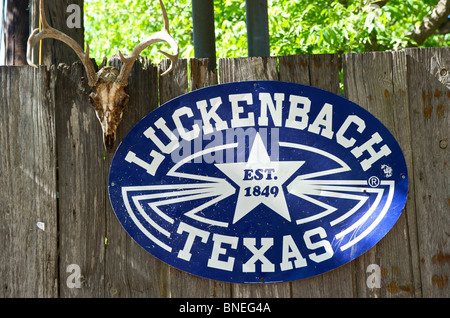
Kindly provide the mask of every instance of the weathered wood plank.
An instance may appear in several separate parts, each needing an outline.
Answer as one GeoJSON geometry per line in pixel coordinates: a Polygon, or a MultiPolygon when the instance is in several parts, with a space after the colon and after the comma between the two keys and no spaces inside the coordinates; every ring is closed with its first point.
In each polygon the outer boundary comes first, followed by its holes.
{"type": "MultiPolygon", "coordinates": [[[[406,56],[404,51],[392,51],[393,61],[392,79],[393,83],[393,93],[392,97],[394,122],[393,132],[403,152],[408,169],[409,187],[408,198],[403,212],[399,220],[400,228],[405,228],[402,222],[406,222],[407,231],[402,234],[409,240],[411,268],[411,272],[413,285],[399,285],[408,288],[403,288],[388,290],[391,294],[398,290],[403,291],[410,290],[409,286],[411,286],[413,291],[410,296],[418,297],[422,297],[420,271],[418,244],[416,207],[414,198],[415,198],[413,163],[413,154],[411,140],[412,131],[409,119],[411,115],[410,113],[408,93],[406,56]]],[[[391,275],[395,273],[395,268],[392,268],[391,275]]],[[[393,288],[396,286],[390,284],[393,288]]]]}
{"type": "MultiPolygon", "coordinates": [[[[106,204],[106,228],[105,285],[105,297],[164,297],[165,287],[163,283],[163,266],[161,262],[152,256],[136,243],[128,234],[117,219],[109,201],[108,187],[106,183],[104,187],[106,204]]],[[[136,61],[130,74],[128,86],[126,90],[130,97],[129,103],[117,131],[116,148],[127,134],[140,120],[157,107],[158,103],[158,66],[148,64],[145,59],[141,58],[136,61]]],[[[104,172],[107,176],[114,155],[108,153],[104,172]]],[[[122,64],[118,57],[110,58],[110,64],[120,68],[122,64]]]]}
{"type": "MultiPolygon", "coordinates": [[[[310,56],[304,55],[279,57],[280,73],[280,80],[306,85],[312,86],[338,94],[340,90],[339,85],[339,79],[338,56],[334,54],[330,55],[322,55],[310,56]]],[[[352,278],[352,264],[347,264],[330,272],[303,280],[292,282],[292,297],[350,297],[353,295],[352,278]]]]}
{"type": "Polygon", "coordinates": [[[291,55],[289,56],[283,56],[279,57],[279,81],[289,82],[306,85],[310,85],[309,62],[309,55],[291,55]]]}
{"type": "Polygon", "coordinates": [[[69,67],[62,64],[58,67],[55,88],[55,96],[57,107],[57,125],[58,137],[57,141],[59,173],[59,217],[60,235],[59,239],[60,255],[60,297],[101,297],[105,296],[104,287],[105,246],[105,207],[108,202],[105,196],[105,186],[108,182],[105,172],[104,148],[102,138],[102,131],[88,97],[90,89],[85,81],[80,81],[81,77],[85,77],[83,66],[78,62],[69,67]],[[71,288],[65,283],[68,276],[67,267],[72,264],[78,265],[81,272],[81,288],[71,288]]]}
{"type": "Polygon", "coordinates": [[[450,120],[449,112],[450,90],[450,48],[427,48],[423,49],[406,49],[407,65],[408,91],[410,106],[410,117],[412,136],[413,168],[414,179],[415,201],[417,212],[417,223],[422,293],[422,297],[448,297],[450,293],[450,285],[448,281],[450,265],[450,246],[449,242],[450,224],[450,183],[449,154],[450,120]]]}
{"type": "MultiPolygon", "coordinates": [[[[176,64],[174,70],[170,73],[164,76],[159,76],[159,85],[160,105],[164,104],[170,100],[188,92],[189,88],[188,87],[187,60],[185,59],[180,59],[176,64]]],[[[161,61],[159,66],[160,70],[160,74],[168,69],[171,61],[166,59],[161,61]]]]}
{"type": "Polygon", "coordinates": [[[0,297],[57,297],[57,281],[58,277],[57,262],[57,215],[56,196],[55,133],[55,105],[50,92],[50,73],[43,68],[35,69],[28,67],[0,67],[0,147],[0,227],[0,280],[1,284],[0,297]]]}
{"type": "MultiPolygon", "coordinates": [[[[410,143],[408,137],[402,134],[409,131],[409,122],[401,119],[402,114],[398,110],[404,110],[407,105],[407,101],[404,97],[405,83],[398,79],[401,75],[397,75],[394,83],[393,64],[393,56],[391,52],[379,52],[375,53],[351,54],[344,56],[344,76],[346,97],[363,107],[382,122],[398,140],[403,142],[402,148],[410,152],[410,143]],[[394,112],[395,107],[400,108],[394,112]]],[[[403,213],[392,229],[377,245],[355,260],[356,272],[356,289],[358,297],[411,297],[415,295],[414,269],[412,265],[414,261],[411,257],[406,213],[403,213]],[[368,288],[366,270],[371,263],[380,266],[382,275],[381,288],[368,288]]],[[[404,68],[397,61],[396,66],[397,72],[405,72],[404,68]]],[[[414,215],[414,207],[410,206],[412,215],[414,215]]]]}
{"type": "Polygon", "coordinates": [[[195,58],[189,60],[190,80],[190,92],[201,88],[219,84],[218,83],[217,69],[212,70],[208,68],[209,59],[203,58],[195,58]]]}
{"type": "Polygon", "coordinates": [[[219,60],[219,79],[221,84],[238,81],[265,80],[278,80],[278,73],[277,58],[273,57],[251,57],[249,58],[224,58],[219,60]]]}
{"type": "Polygon", "coordinates": [[[337,54],[323,54],[319,55],[309,55],[309,63],[310,85],[318,88],[323,89],[338,95],[340,94],[339,69],[339,59],[337,54]]]}
{"type": "MultiPolygon", "coordinates": [[[[237,81],[264,80],[278,80],[278,65],[276,57],[251,57],[253,58],[219,59],[219,73],[220,83],[225,83],[237,81]]],[[[290,283],[283,283],[279,284],[255,285],[236,284],[232,284],[232,297],[240,298],[243,297],[290,297],[291,292],[290,283]]]]}

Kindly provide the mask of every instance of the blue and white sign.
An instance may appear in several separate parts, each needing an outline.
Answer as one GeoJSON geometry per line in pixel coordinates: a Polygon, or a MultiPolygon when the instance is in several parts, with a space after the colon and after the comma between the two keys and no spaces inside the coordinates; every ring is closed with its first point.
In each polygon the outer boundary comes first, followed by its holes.
{"type": "Polygon", "coordinates": [[[118,219],[132,238],[152,255],[177,268],[202,277],[236,283],[270,283],[291,281],[309,277],[332,270],[354,259],[374,246],[393,226],[405,205],[408,188],[407,169],[402,151],[391,133],[371,114],[357,105],[339,96],[316,88],[290,83],[267,81],[254,81],[224,84],[197,90],[170,101],[149,114],[131,130],[119,147],[112,162],[109,179],[110,200],[118,219]]]}

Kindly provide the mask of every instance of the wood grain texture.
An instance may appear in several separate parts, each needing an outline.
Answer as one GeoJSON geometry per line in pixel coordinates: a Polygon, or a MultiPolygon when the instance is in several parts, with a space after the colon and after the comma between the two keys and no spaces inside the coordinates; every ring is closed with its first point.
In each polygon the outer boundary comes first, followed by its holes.
{"type": "Polygon", "coordinates": [[[101,128],[97,120],[94,110],[90,105],[88,96],[90,89],[86,81],[80,81],[86,75],[80,61],[69,67],[62,64],[58,67],[55,85],[55,99],[57,107],[57,125],[58,137],[57,141],[59,174],[59,220],[60,236],[59,240],[60,256],[60,270],[62,274],[60,284],[60,291],[61,297],[104,297],[105,239],[106,220],[105,210],[107,202],[105,195],[105,187],[107,179],[101,128]],[[72,264],[78,265],[81,271],[81,288],[69,288],[64,278],[68,278],[67,267],[72,264]]]}
{"type": "Polygon", "coordinates": [[[278,80],[278,74],[277,57],[251,57],[249,58],[227,58],[219,59],[219,80],[221,84],[237,81],[266,80],[278,80]]]}
{"type": "MultiPolygon", "coordinates": [[[[181,59],[176,63],[174,71],[164,76],[159,76],[159,87],[160,105],[161,105],[183,94],[188,93],[189,89],[188,86],[187,59],[181,59]]],[[[165,72],[169,68],[170,62],[169,60],[162,60],[159,65],[160,73],[165,72]]]]}
{"type": "Polygon", "coordinates": [[[294,83],[306,85],[310,85],[309,60],[309,55],[291,55],[289,56],[283,56],[279,57],[279,80],[281,81],[294,83]]]}
{"type": "MultiPolygon", "coordinates": [[[[130,237],[118,220],[109,202],[108,183],[103,185],[104,197],[107,203],[105,212],[106,218],[105,248],[105,297],[164,297],[163,264],[147,252],[130,237]]],[[[129,103],[125,112],[122,122],[118,128],[116,146],[117,147],[130,130],[144,117],[158,106],[158,67],[149,63],[146,59],[140,58],[133,67],[129,77],[129,84],[126,90],[130,97],[129,103]]],[[[109,167],[113,158],[113,154],[107,154],[104,169],[105,176],[109,175],[109,167]]],[[[117,56],[110,59],[109,64],[120,68],[122,63],[117,56]]]]}
{"type": "MultiPolygon", "coordinates": [[[[386,126],[397,140],[401,141],[402,149],[407,154],[412,152],[409,138],[404,133],[410,131],[409,121],[404,116],[408,114],[406,94],[407,89],[404,79],[405,66],[403,56],[390,53],[379,53],[351,54],[344,56],[344,82],[346,97],[366,109],[386,126]]],[[[357,295],[361,297],[412,297],[419,293],[417,278],[414,274],[417,269],[417,260],[412,259],[410,250],[417,250],[415,239],[409,240],[418,234],[414,231],[410,232],[411,228],[408,224],[408,220],[405,209],[394,227],[379,243],[356,260],[356,285],[357,295]],[[381,288],[367,288],[367,275],[364,270],[371,264],[376,264],[380,266],[383,277],[381,288]]],[[[408,212],[411,216],[410,221],[414,227],[415,212],[414,205],[409,204],[408,212]]],[[[411,157],[407,157],[407,165],[410,171],[412,167],[411,157]]]]}
{"type": "Polygon", "coordinates": [[[0,79],[2,84],[0,88],[0,188],[0,267],[1,297],[57,297],[58,262],[57,249],[57,226],[55,144],[56,140],[55,121],[55,105],[50,92],[50,73],[43,68],[35,69],[26,67],[0,67],[0,79]]]}
{"type": "MultiPolygon", "coordinates": [[[[110,205],[108,191],[108,174],[112,156],[104,151],[100,126],[87,96],[90,92],[81,63],[56,68],[0,67],[0,188],[0,297],[298,297],[449,297],[449,233],[450,181],[448,144],[450,127],[449,114],[450,87],[449,82],[450,48],[426,48],[401,51],[338,55],[297,56],[254,58],[220,59],[217,72],[207,69],[208,62],[202,59],[180,60],[172,74],[162,78],[158,75],[169,66],[166,60],[155,66],[141,58],[131,73],[127,90],[131,98],[118,132],[117,145],[137,122],[159,105],[187,92],[219,83],[249,80],[278,80],[310,85],[341,95],[342,86],[346,96],[368,110],[388,128],[400,144],[408,166],[410,186],[405,209],[392,230],[374,247],[357,259],[328,273],[295,282],[263,285],[230,284],[200,278],[174,268],[156,259],[133,241],[118,221],[110,205]],[[369,275],[366,271],[370,263],[381,267],[381,288],[368,288],[366,283],[369,275]],[[81,288],[69,288],[67,281],[71,274],[67,269],[73,263],[81,268],[81,288]],[[342,59],[344,83],[339,83],[340,58],[342,59]],[[38,222],[45,223],[45,231],[37,226],[38,222]]],[[[110,64],[120,66],[120,62],[114,57],[110,64]]]]}
{"type": "Polygon", "coordinates": [[[190,78],[190,91],[193,91],[202,88],[218,84],[218,78],[216,69],[212,70],[208,68],[209,59],[205,58],[197,58],[189,60],[190,78]]]}
{"type": "Polygon", "coordinates": [[[450,246],[449,242],[450,224],[450,180],[449,157],[450,118],[449,114],[450,96],[450,48],[437,49],[427,48],[425,49],[406,49],[408,91],[410,106],[410,118],[412,137],[413,169],[414,179],[415,201],[417,213],[417,228],[420,263],[420,274],[423,297],[448,297],[450,293],[450,287],[448,281],[450,266],[450,246]]]}

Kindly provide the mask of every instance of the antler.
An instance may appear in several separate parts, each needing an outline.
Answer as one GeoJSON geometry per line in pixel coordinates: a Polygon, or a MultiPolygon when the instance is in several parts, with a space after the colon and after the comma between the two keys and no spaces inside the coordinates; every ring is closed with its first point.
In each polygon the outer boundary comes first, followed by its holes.
{"type": "Polygon", "coordinates": [[[139,55],[145,48],[154,43],[161,42],[167,42],[175,53],[173,55],[160,51],[172,61],[170,68],[163,75],[171,71],[178,59],[179,51],[178,45],[169,32],[169,26],[167,14],[164,6],[162,0],[159,0],[164,18],[164,28],[160,31],[149,37],[135,47],[130,55],[125,57],[119,50],[120,58],[124,64],[119,72],[118,68],[107,66],[102,67],[97,74],[93,64],[89,57],[89,45],[87,44],[87,48],[85,53],[77,42],[63,33],[51,27],[47,22],[44,9],[44,0],[40,0],[40,13],[42,24],[42,31],[35,29],[30,36],[28,41],[27,58],[29,64],[36,67],[31,60],[31,48],[42,39],[51,38],[62,41],[72,48],[81,60],[86,70],[89,86],[91,86],[92,91],[89,96],[102,128],[105,148],[109,151],[113,149],[116,136],[116,131],[129,100],[129,96],[125,91],[126,86],[128,86],[128,77],[135,62],[139,55]]]}
{"type": "Polygon", "coordinates": [[[28,64],[32,66],[37,67],[31,60],[31,48],[40,41],[44,39],[49,38],[59,40],[66,44],[73,49],[78,56],[82,62],[86,70],[88,79],[89,86],[94,86],[97,82],[98,78],[93,64],[89,58],[89,45],[87,44],[86,52],[85,53],[77,42],[65,34],[53,28],[48,24],[45,13],[44,6],[44,0],[40,0],[40,13],[42,25],[42,30],[40,33],[38,29],[33,30],[28,40],[27,54],[27,58],[28,64]]]}
{"type": "Polygon", "coordinates": [[[119,76],[117,80],[122,86],[128,86],[128,77],[135,62],[139,55],[143,50],[149,46],[154,43],[163,42],[167,42],[175,53],[172,55],[163,51],[159,50],[159,51],[171,60],[171,64],[168,70],[161,75],[163,76],[172,71],[173,68],[178,59],[179,51],[178,45],[174,39],[170,34],[169,29],[169,24],[167,14],[162,0],[159,0],[164,20],[164,27],[161,31],[154,34],[150,36],[144,40],[135,47],[130,55],[126,57],[119,51],[119,55],[121,60],[124,64],[121,69],[119,76]]]}

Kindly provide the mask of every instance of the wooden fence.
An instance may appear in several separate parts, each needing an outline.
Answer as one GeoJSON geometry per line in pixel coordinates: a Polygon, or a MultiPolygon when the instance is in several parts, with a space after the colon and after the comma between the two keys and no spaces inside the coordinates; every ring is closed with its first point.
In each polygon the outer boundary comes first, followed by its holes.
{"type": "Polygon", "coordinates": [[[163,78],[158,78],[159,70],[167,68],[167,60],[156,66],[143,61],[133,69],[128,89],[131,99],[118,133],[118,142],[144,116],[158,105],[188,91],[219,83],[248,80],[279,80],[310,85],[340,94],[339,69],[343,68],[343,86],[346,97],[367,109],[384,123],[399,141],[407,161],[410,185],[406,207],[392,230],[374,247],[357,259],[335,270],[315,277],[288,283],[253,285],[224,283],[197,277],[173,268],[150,255],[130,238],[116,218],[109,202],[107,180],[112,155],[104,153],[101,130],[88,98],[89,89],[80,63],[68,66],[35,69],[30,67],[0,67],[0,297],[450,297],[450,185],[449,152],[450,48],[425,48],[391,52],[336,55],[323,55],[220,59],[217,70],[209,71],[206,59],[179,60],[174,72],[163,78]],[[368,288],[367,280],[371,272],[366,271],[371,263],[381,267],[381,288],[368,288]],[[81,276],[80,280],[75,279],[79,269],[81,276]]]}

